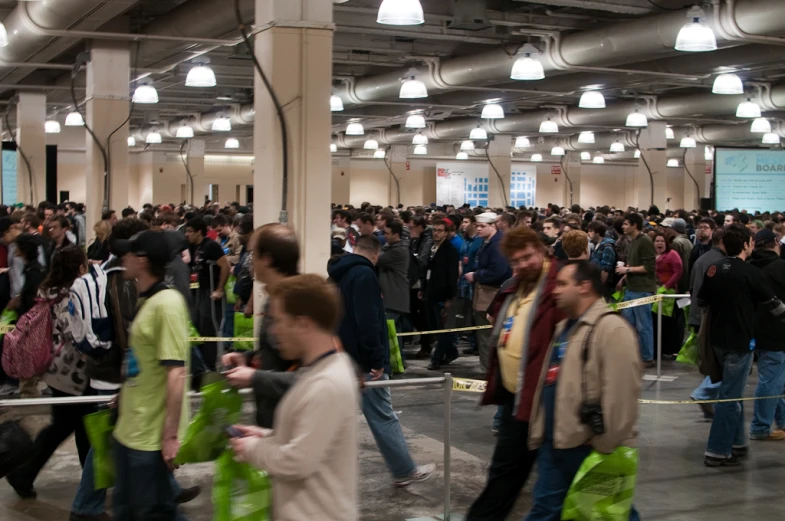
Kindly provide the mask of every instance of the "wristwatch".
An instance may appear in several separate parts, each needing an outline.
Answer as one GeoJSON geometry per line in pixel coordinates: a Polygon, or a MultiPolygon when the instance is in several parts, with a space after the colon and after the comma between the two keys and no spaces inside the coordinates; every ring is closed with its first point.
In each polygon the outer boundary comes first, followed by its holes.
{"type": "Polygon", "coordinates": [[[627,267],[626,269],[626,273],[629,274],[630,272],[630,267],[627,267]]]}

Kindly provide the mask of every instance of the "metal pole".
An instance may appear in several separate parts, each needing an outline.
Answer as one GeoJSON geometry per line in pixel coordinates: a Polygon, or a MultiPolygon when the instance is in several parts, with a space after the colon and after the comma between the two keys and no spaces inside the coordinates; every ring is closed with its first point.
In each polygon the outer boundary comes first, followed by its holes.
{"type": "Polygon", "coordinates": [[[658,304],[657,323],[657,329],[658,333],[657,338],[657,379],[659,380],[661,376],[662,347],[662,319],[663,317],[662,312],[663,308],[664,300],[660,300],[658,304]]]}
{"type": "Polygon", "coordinates": [[[444,401],[445,405],[444,414],[444,521],[450,521],[451,484],[451,402],[453,387],[453,379],[450,373],[445,373],[444,378],[444,401]]]}

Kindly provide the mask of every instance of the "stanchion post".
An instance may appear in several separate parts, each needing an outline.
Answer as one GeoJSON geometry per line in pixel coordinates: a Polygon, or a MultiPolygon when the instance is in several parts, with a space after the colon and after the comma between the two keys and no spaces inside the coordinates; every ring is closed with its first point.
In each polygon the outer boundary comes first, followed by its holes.
{"type": "Polygon", "coordinates": [[[451,485],[451,402],[453,387],[453,379],[450,373],[445,373],[444,378],[444,521],[450,521],[451,485]]]}
{"type": "Polygon", "coordinates": [[[663,310],[664,298],[658,302],[657,325],[657,379],[659,380],[661,377],[662,347],[662,322],[663,316],[662,312],[663,310]]]}

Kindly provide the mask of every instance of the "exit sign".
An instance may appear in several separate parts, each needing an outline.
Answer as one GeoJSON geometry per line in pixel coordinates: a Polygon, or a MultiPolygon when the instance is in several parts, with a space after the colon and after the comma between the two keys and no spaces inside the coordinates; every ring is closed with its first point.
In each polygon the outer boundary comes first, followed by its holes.
{"type": "Polygon", "coordinates": [[[552,165],[551,170],[552,175],[559,175],[563,172],[561,172],[561,167],[559,166],[553,166],[552,165]]]}

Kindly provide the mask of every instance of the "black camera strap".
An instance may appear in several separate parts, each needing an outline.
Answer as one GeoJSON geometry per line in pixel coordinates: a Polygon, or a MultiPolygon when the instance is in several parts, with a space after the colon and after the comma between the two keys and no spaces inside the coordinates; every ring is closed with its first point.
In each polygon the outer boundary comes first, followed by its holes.
{"type": "Polygon", "coordinates": [[[582,359],[581,382],[581,387],[583,399],[583,403],[589,403],[588,396],[586,376],[586,367],[589,357],[589,345],[595,329],[602,318],[608,315],[615,315],[616,313],[610,311],[602,314],[597,318],[589,330],[583,343],[581,359],[582,359]]]}

